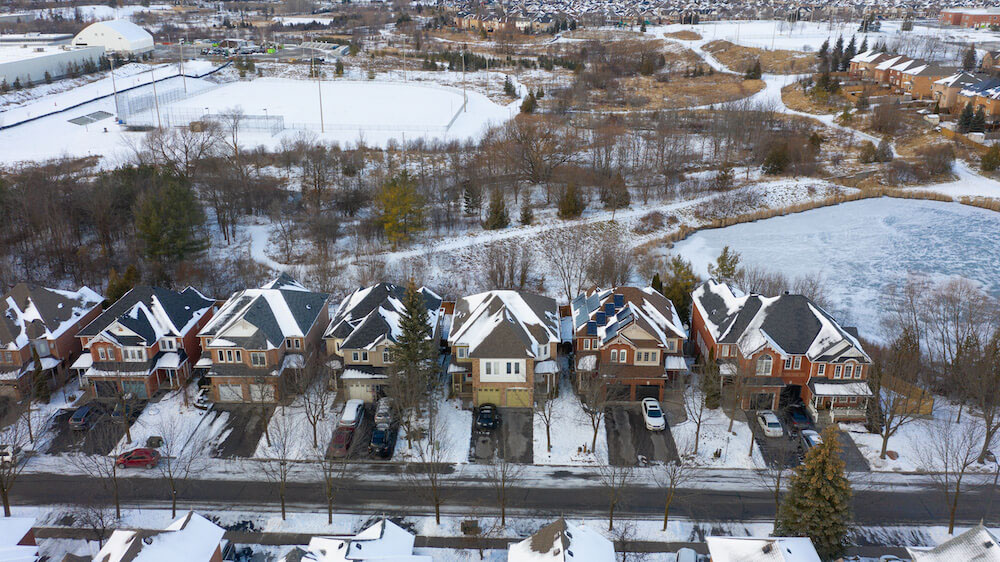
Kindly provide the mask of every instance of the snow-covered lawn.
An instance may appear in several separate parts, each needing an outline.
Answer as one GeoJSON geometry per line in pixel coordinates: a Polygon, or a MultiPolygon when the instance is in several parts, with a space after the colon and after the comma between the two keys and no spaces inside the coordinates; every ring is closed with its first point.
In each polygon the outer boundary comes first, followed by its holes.
{"type": "Polygon", "coordinates": [[[865,338],[880,339],[879,303],[884,287],[891,283],[903,283],[910,272],[936,277],[963,276],[979,283],[992,294],[1000,296],[1000,279],[996,274],[996,264],[1000,262],[1000,246],[996,242],[996,233],[1000,232],[1000,214],[956,203],[888,198],[878,198],[852,202],[725,228],[698,232],[676,245],[674,251],[689,259],[701,275],[707,274],[707,266],[727,245],[741,254],[743,262],[782,272],[791,277],[818,272],[823,274],[829,301],[835,303],[832,311],[844,325],[856,325],[865,338]]]}
{"type": "Polygon", "coordinates": [[[189,394],[186,405],[183,391],[174,391],[157,402],[148,403],[131,427],[132,442],[128,444],[126,435],[122,437],[113,452],[121,452],[145,446],[147,438],[153,436],[163,437],[165,441],[174,441],[174,445],[167,444],[164,450],[175,456],[183,455],[187,458],[196,457],[208,457],[213,446],[225,438],[232,429],[226,430],[229,415],[197,409],[193,406],[194,394],[192,390],[188,389],[189,394]]]}
{"type": "Polygon", "coordinates": [[[461,400],[455,399],[448,400],[439,394],[436,398],[436,415],[435,422],[439,451],[421,458],[421,451],[429,450],[427,440],[427,432],[429,421],[427,414],[419,416],[416,427],[424,432],[421,440],[413,440],[411,445],[407,440],[405,427],[400,427],[393,459],[397,462],[412,461],[427,461],[457,463],[467,463],[472,433],[472,412],[462,408],[461,400]]]}
{"type": "MultiPolygon", "coordinates": [[[[308,419],[306,406],[307,394],[300,394],[287,406],[282,405],[277,407],[268,424],[268,433],[271,437],[271,445],[268,447],[267,438],[261,437],[253,458],[284,458],[296,460],[315,459],[325,455],[332,433],[328,427],[337,424],[344,404],[334,404],[336,393],[331,391],[327,397],[328,413],[317,424],[317,437],[318,449],[313,447],[313,428],[308,419]]],[[[326,381],[318,378],[312,385],[325,385],[326,381]]],[[[306,392],[319,392],[318,388],[311,388],[306,392]]],[[[308,395],[314,397],[309,399],[316,400],[315,395],[308,395]]]]}
{"type": "Polygon", "coordinates": [[[534,463],[540,465],[598,465],[607,463],[608,455],[607,434],[603,418],[597,432],[596,451],[589,451],[593,438],[593,429],[589,418],[584,411],[583,406],[568,380],[564,378],[561,383],[559,395],[554,401],[551,432],[552,440],[552,451],[547,451],[545,424],[539,416],[534,416],[533,431],[533,447],[534,463]]]}
{"type": "MultiPolygon", "coordinates": [[[[745,468],[750,469],[763,468],[765,464],[758,447],[754,444],[751,451],[752,433],[746,421],[738,417],[732,421],[732,431],[729,431],[730,419],[721,407],[714,410],[705,409],[698,439],[698,452],[694,453],[697,424],[689,416],[687,420],[670,428],[679,452],[686,463],[710,468],[745,468]]],[[[688,393],[695,392],[689,388],[688,393]]]]}
{"type": "MultiPolygon", "coordinates": [[[[970,424],[981,422],[969,408],[962,409],[960,425],[956,424],[959,412],[958,406],[939,396],[935,400],[933,419],[916,419],[903,424],[889,440],[888,451],[895,452],[899,457],[894,460],[890,458],[880,459],[882,440],[881,435],[868,433],[862,424],[847,424],[843,426],[847,433],[857,445],[860,451],[868,461],[873,471],[908,472],[923,471],[941,471],[943,467],[932,451],[927,450],[928,439],[933,439],[935,435],[940,435],[938,427],[944,424],[956,425],[953,429],[960,432],[970,424]]],[[[991,473],[997,469],[994,463],[973,466],[972,471],[991,473]]]]}

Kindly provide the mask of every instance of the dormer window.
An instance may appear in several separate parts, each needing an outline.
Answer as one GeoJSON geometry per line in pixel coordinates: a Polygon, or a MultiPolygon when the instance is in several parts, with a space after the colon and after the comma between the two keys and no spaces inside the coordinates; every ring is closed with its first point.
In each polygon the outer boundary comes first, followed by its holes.
{"type": "Polygon", "coordinates": [[[466,358],[467,356],[468,351],[466,347],[458,347],[457,350],[457,354],[459,358],[466,358]]]}
{"type": "Polygon", "coordinates": [[[295,349],[301,349],[301,343],[302,345],[301,339],[296,338],[296,339],[293,340],[294,348],[295,349]]]}
{"type": "Polygon", "coordinates": [[[174,351],[176,348],[176,341],[172,338],[167,338],[162,340],[160,346],[162,351],[174,351]]]}
{"type": "Polygon", "coordinates": [[[144,348],[138,347],[127,347],[123,349],[124,362],[140,362],[146,360],[146,352],[144,348]]]}

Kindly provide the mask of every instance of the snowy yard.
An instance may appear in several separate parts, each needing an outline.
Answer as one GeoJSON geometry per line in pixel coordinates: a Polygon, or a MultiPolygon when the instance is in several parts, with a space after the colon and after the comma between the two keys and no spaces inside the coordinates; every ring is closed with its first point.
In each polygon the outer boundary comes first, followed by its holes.
{"type": "MultiPolygon", "coordinates": [[[[285,458],[295,460],[304,460],[320,458],[325,455],[332,433],[331,428],[336,425],[345,404],[335,404],[336,392],[328,392],[324,401],[319,399],[317,392],[326,391],[319,388],[310,388],[307,393],[297,395],[291,404],[277,406],[268,423],[267,435],[271,437],[271,446],[265,436],[258,443],[253,458],[285,458]],[[317,422],[317,439],[318,449],[313,447],[313,428],[306,412],[318,412],[317,406],[324,402],[327,406],[327,414],[317,422]],[[306,407],[309,400],[310,408],[306,407]]],[[[326,384],[326,379],[318,379],[311,384],[322,386],[326,384]]]]}
{"type": "MultiPolygon", "coordinates": [[[[766,466],[758,448],[755,443],[751,451],[752,433],[746,422],[737,417],[732,423],[732,431],[729,431],[730,419],[721,407],[715,410],[705,409],[698,439],[698,452],[694,453],[697,424],[691,418],[670,428],[679,453],[686,463],[709,468],[737,468],[756,469],[766,466]]],[[[688,393],[695,392],[689,388],[688,393]]]]}
{"type": "Polygon", "coordinates": [[[400,428],[393,460],[397,462],[414,461],[429,461],[455,463],[467,463],[472,431],[472,411],[463,409],[461,400],[455,399],[448,400],[439,394],[436,398],[436,418],[435,422],[439,451],[421,458],[420,450],[428,450],[426,432],[430,419],[425,415],[421,415],[417,421],[417,428],[425,433],[422,440],[414,440],[412,444],[408,442],[404,425],[400,428]]]}
{"type": "Polygon", "coordinates": [[[162,436],[167,443],[164,450],[175,456],[194,457],[208,457],[213,446],[224,439],[227,434],[228,413],[217,413],[198,409],[193,406],[194,397],[192,389],[188,389],[189,395],[185,401],[184,391],[174,391],[157,402],[149,403],[131,426],[132,443],[127,443],[127,437],[123,436],[113,452],[122,452],[138,447],[145,446],[147,438],[153,436],[162,436]]]}
{"type": "Polygon", "coordinates": [[[962,276],[979,283],[992,295],[1000,295],[1000,280],[996,275],[996,264],[1000,262],[1000,247],[996,243],[996,233],[1000,231],[1000,215],[990,211],[954,203],[919,200],[881,198],[857,201],[725,228],[698,232],[676,245],[674,251],[690,260],[701,275],[707,275],[707,266],[727,245],[741,254],[743,263],[781,272],[791,277],[818,272],[824,275],[829,300],[835,304],[831,312],[845,325],[857,325],[865,338],[881,339],[879,316],[872,313],[881,309],[879,300],[886,284],[905,282],[908,272],[939,278],[962,276]]]}
{"type": "Polygon", "coordinates": [[[558,397],[554,400],[551,431],[552,443],[552,451],[547,451],[545,424],[539,416],[534,416],[533,439],[534,463],[540,465],[598,465],[607,463],[608,455],[607,434],[603,418],[597,433],[596,451],[589,451],[593,438],[593,431],[591,423],[569,381],[564,378],[561,383],[558,397]]]}

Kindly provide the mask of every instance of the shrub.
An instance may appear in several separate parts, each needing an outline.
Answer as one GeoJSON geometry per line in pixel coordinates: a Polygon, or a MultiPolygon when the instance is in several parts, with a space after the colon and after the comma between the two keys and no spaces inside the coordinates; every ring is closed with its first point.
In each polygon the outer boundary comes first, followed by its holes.
{"type": "Polygon", "coordinates": [[[877,162],[877,147],[870,141],[863,141],[860,146],[858,158],[859,162],[867,164],[877,162]]]}
{"type": "Polygon", "coordinates": [[[923,162],[925,170],[932,176],[950,173],[955,156],[954,150],[952,146],[947,144],[940,144],[921,148],[917,153],[919,159],[923,162]]]}
{"type": "Polygon", "coordinates": [[[772,175],[776,175],[784,173],[788,167],[790,159],[788,147],[786,143],[779,143],[771,148],[765,158],[761,167],[761,171],[765,174],[772,175]]]}
{"type": "Polygon", "coordinates": [[[1000,145],[994,143],[981,158],[981,170],[987,172],[991,172],[1000,168],[1000,145]]]}

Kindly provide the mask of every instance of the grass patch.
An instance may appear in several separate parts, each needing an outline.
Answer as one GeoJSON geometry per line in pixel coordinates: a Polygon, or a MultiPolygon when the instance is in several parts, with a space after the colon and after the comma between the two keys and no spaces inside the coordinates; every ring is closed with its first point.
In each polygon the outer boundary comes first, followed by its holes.
{"type": "Polygon", "coordinates": [[[637,107],[650,110],[673,109],[723,103],[748,97],[764,88],[764,83],[760,80],[744,80],[738,75],[716,73],[699,77],[686,78],[675,74],[669,82],[658,82],[655,78],[642,76],[630,77],[622,81],[620,91],[606,99],[598,102],[598,109],[619,109],[624,106],[637,107]]]}
{"type": "Polygon", "coordinates": [[[704,49],[733,71],[738,72],[743,72],[759,59],[764,73],[785,74],[804,73],[814,69],[816,61],[816,54],[787,50],[767,50],[758,48],[741,46],[722,40],[717,40],[705,44],[704,49]]]}
{"type": "Polygon", "coordinates": [[[664,36],[668,38],[683,40],[693,41],[702,39],[702,36],[696,32],[688,30],[679,31],[670,33],[665,33],[664,36]]]}
{"type": "Polygon", "coordinates": [[[811,114],[822,115],[837,113],[843,110],[843,107],[849,104],[847,100],[839,96],[831,96],[824,102],[818,100],[804,93],[800,85],[796,84],[791,84],[782,88],[781,93],[784,104],[789,108],[793,110],[811,114]]]}

